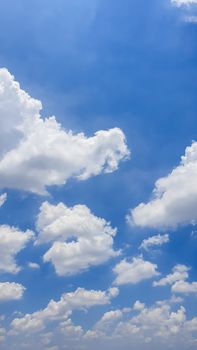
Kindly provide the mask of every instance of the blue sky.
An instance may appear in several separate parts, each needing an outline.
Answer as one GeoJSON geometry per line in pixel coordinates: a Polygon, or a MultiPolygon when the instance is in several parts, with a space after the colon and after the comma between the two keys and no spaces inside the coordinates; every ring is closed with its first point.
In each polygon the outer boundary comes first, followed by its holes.
{"type": "Polygon", "coordinates": [[[197,68],[196,57],[197,5],[195,0],[137,0],[119,2],[115,0],[31,1],[27,4],[24,0],[14,1],[0,2],[0,188],[0,345],[3,350],[25,348],[51,350],[104,348],[144,350],[162,348],[192,350],[196,348],[197,334],[196,297],[197,293],[196,262],[197,234],[196,221],[197,189],[196,185],[197,167],[196,119],[197,103],[196,94],[197,68]]]}

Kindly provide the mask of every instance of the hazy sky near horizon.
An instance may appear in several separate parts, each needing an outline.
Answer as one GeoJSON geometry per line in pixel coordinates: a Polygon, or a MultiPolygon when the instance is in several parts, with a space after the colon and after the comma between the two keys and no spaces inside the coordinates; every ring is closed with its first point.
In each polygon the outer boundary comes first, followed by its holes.
{"type": "Polygon", "coordinates": [[[0,1],[0,277],[0,349],[5,350],[15,349],[40,350],[93,349],[136,350],[165,349],[195,350],[197,341],[197,261],[196,257],[197,241],[197,94],[197,2],[193,0],[101,0],[0,1]]]}

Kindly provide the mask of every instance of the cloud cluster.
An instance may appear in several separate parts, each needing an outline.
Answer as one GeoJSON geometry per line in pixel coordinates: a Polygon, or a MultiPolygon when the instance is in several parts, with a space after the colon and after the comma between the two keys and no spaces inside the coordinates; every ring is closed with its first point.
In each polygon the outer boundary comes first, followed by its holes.
{"type": "Polygon", "coordinates": [[[189,349],[194,350],[196,345],[197,318],[187,319],[186,310],[182,305],[178,306],[169,300],[163,301],[159,301],[149,306],[137,300],[132,307],[111,310],[104,313],[98,321],[90,328],[86,330],[80,325],[74,324],[72,318],[72,311],[83,308],[88,309],[93,306],[98,305],[104,305],[109,303],[111,298],[106,292],[96,291],[87,291],[79,288],[76,292],[64,294],[58,302],[51,301],[46,308],[36,313],[26,315],[20,319],[18,318],[11,323],[11,330],[8,334],[7,340],[11,336],[15,336],[14,344],[21,345],[21,340],[28,342],[28,348],[32,349],[37,342],[38,349],[66,349],[70,348],[75,349],[83,348],[88,349],[107,349],[112,348],[116,350],[125,349],[157,349],[158,347],[162,349],[189,349]],[[50,326],[52,320],[53,322],[53,332],[50,331],[50,326]]]}
{"type": "Polygon", "coordinates": [[[128,157],[129,153],[123,132],[118,128],[107,130],[103,130],[96,132],[94,136],[87,138],[83,133],[73,134],[72,131],[65,131],[62,126],[58,124],[55,117],[50,117],[45,119],[41,118],[40,112],[42,108],[41,102],[30,97],[20,86],[6,69],[0,69],[0,117],[1,121],[0,140],[0,188],[15,188],[30,191],[41,194],[47,193],[46,186],[65,184],[68,179],[73,177],[79,180],[83,180],[101,173],[109,173],[115,171],[118,167],[120,161],[128,157]]]}
{"type": "Polygon", "coordinates": [[[106,262],[109,258],[117,256],[120,252],[113,250],[113,238],[116,234],[116,229],[112,228],[110,224],[104,219],[98,217],[91,213],[90,209],[84,205],[77,205],[73,207],[68,207],[62,203],[56,205],[52,205],[45,201],[41,206],[37,221],[37,230],[39,233],[37,240],[37,244],[52,242],[51,248],[46,252],[43,258],[45,262],[52,262],[58,275],[71,275],[85,270],[92,266],[98,265],[106,262]]]}
{"type": "Polygon", "coordinates": [[[94,306],[99,305],[104,305],[110,303],[111,298],[116,297],[118,293],[118,288],[113,288],[106,291],[86,290],[82,288],[78,288],[75,292],[66,293],[62,295],[59,301],[51,300],[48,304],[46,308],[35,312],[31,314],[27,314],[20,318],[16,318],[12,321],[11,326],[12,330],[11,333],[13,334],[29,332],[39,332],[43,330],[50,321],[54,321],[67,320],[71,315],[74,310],[87,309],[94,306]]]}
{"type": "Polygon", "coordinates": [[[118,285],[131,284],[136,284],[144,280],[152,278],[160,274],[157,271],[157,265],[145,260],[144,261],[142,257],[136,257],[138,258],[133,258],[131,262],[130,262],[125,259],[124,259],[117,264],[113,270],[116,275],[117,275],[114,284],[118,285]]]}
{"type": "Polygon", "coordinates": [[[135,208],[131,210],[128,219],[130,223],[143,227],[162,228],[175,228],[179,225],[193,224],[197,223],[197,213],[196,209],[197,203],[197,188],[196,184],[197,174],[197,142],[193,142],[191,146],[186,148],[185,155],[182,157],[180,165],[175,168],[169,175],[158,180],[155,185],[154,193],[154,198],[146,204],[142,203],[135,208]]]}

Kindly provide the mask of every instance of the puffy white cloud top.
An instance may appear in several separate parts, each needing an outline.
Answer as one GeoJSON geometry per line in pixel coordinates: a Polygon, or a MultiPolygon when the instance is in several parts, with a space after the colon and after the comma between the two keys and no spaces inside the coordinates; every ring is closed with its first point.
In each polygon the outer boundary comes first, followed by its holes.
{"type": "Polygon", "coordinates": [[[118,285],[131,284],[136,284],[142,281],[153,277],[158,275],[157,269],[157,265],[145,260],[144,261],[142,257],[136,257],[138,258],[133,258],[131,262],[130,262],[125,259],[124,259],[118,263],[115,267],[113,271],[117,276],[114,282],[114,284],[118,285]]]}
{"type": "Polygon", "coordinates": [[[5,69],[0,69],[0,118],[1,122],[0,139],[0,187],[15,188],[30,191],[41,194],[46,193],[46,186],[65,184],[69,178],[73,177],[79,180],[83,180],[101,173],[109,173],[115,171],[118,167],[120,161],[128,157],[129,153],[123,132],[118,128],[107,130],[101,130],[97,132],[91,137],[87,138],[83,133],[73,134],[72,131],[65,131],[61,125],[57,122],[55,116],[43,119],[40,114],[42,107],[41,102],[32,98],[24,91],[20,87],[19,83],[15,81],[13,76],[5,69]]]}
{"type": "Polygon", "coordinates": [[[28,230],[25,232],[23,232],[17,229],[18,228],[11,227],[7,225],[0,225],[0,273],[15,273],[19,272],[21,268],[16,264],[15,258],[18,253],[32,240],[33,236],[34,236],[32,231],[28,230]]]}
{"type": "Polygon", "coordinates": [[[22,285],[18,283],[12,282],[0,282],[0,302],[4,301],[13,300],[17,300],[21,299],[26,288],[22,285]]]}
{"type": "Polygon", "coordinates": [[[71,208],[61,203],[57,205],[52,205],[45,201],[40,208],[40,211],[37,220],[37,231],[39,232],[36,244],[52,242],[52,247],[44,254],[44,261],[47,262],[52,261],[58,275],[71,275],[85,270],[91,266],[98,265],[119,254],[119,252],[113,249],[113,238],[116,234],[116,229],[111,227],[110,223],[105,220],[94,215],[86,205],[77,205],[71,208]]]}
{"type": "Polygon", "coordinates": [[[197,212],[196,208],[197,204],[197,188],[196,184],[197,180],[197,142],[193,142],[191,146],[186,148],[185,155],[182,157],[181,162],[169,175],[158,180],[155,185],[154,193],[154,198],[147,203],[146,204],[142,203],[135,208],[131,210],[128,219],[130,223],[143,227],[164,228],[175,228],[179,225],[189,224],[193,224],[197,223],[197,212]]]}

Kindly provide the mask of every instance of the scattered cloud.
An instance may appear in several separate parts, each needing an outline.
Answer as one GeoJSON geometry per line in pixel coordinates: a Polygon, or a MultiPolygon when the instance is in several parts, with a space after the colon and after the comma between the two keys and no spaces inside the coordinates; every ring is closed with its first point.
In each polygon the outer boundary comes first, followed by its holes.
{"type": "Polygon", "coordinates": [[[5,193],[1,195],[0,196],[0,207],[3,206],[4,202],[5,203],[7,199],[7,194],[5,193]]]}
{"type": "Polygon", "coordinates": [[[73,207],[68,207],[62,203],[56,205],[52,205],[47,202],[44,202],[41,207],[37,220],[37,231],[39,232],[37,240],[37,244],[53,242],[51,247],[45,254],[43,258],[45,262],[52,262],[58,275],[72,275],[83,271],[87,269],[91,266],[99,265],[105,262],[110,258],[119,255],[119,251],[115,251],[113,248],[113,238],[116,234],[116,229],[112,228],[109,222],[92,214],[89,208],[84,205],[77,205],[73,207]]]}
{"type": "Polygon", "coordinates": [[[87,138],[83,133],[73,134],[72,131],[65,131],[61,125],[57,122],[55,116],[43,119],[40,114],[42,107],[41,101],[32,98],[24,91],[20,87],[19,83],[15,81],[13,76],[9,73],[7,69],[0,69],[0,114],[2,121],[0,136],[0,179],[1,187],[13,188],[30,191],[41,194],[46,194],[46,187],[53,185],[64,185],[69,178],[73,177],[79,180],[84,180],[101,173],[109,173],[115,171],[118,167],[120,161],[128,157],[129,153],[123,132],[118,128],[107,130],[101,130],[95,133],[94,136],[87,138]]]}
{"type": "Polygon", "coordinates": [[[193,142],[191,146],[186,148],[185,155],[182,157],[180,165],[175,168],[169,175],[158,180],[155,185],[154,193],[154,198],[146,204],[142,203],[132,210],[127,218],[130,223],[141,227],[164,228],[162,229],[171,228],[175,228],[179,225],[195,224],[197,221],[197,213],[196,209],[197,203],[197,188],[196,184],[197,172],[197,142],[193,142]]]}
{"type": "Polygon", "coordinates": [[[169,242],[169,235],[167,234],[163,235],[160,234],[149,237],[148,239],[144,239],[142,243],[139,248],[143,249],[147,251],[153,246],[160,246],[164,244],[169,242]]]}
{"type": "Polygon", "coordinates": [[[17,300],[21,299],[23,295],[26,288],[22,285],[14,282],[0,282],[0,302],[8,301],[13,300],[17,300]]]}
{"type": "Polygon", "coordinates": [[[23,232],[16,228],[8,226],[9,225],[0,225],[0,252],[1,250],[0,259],[0,272],[3,273],[7,272],[8,273],[12,273],[14,274],[20,271],[21,267],[17,266],[15,259],[17,254],[33,239],[34,235],[32,231],[28,230],[25,232],[23,232]]]}
{"type": "Polygon", "coordinates": [[[40,267],[41,266],[37,263],[33,262],[29,262],[28,265],[29,268],[34,269],[39,269],[40,267]]]}
{"type": "Polygon", "coordinates": [[[188,266],[178,264],[173,268],[172,273],[163,278],[158,281],[155,281],[153,284],[154,287],[158,286],[162,286],[171,285],[176,282],[178,281],[187,279],[189,275],[188,276],[188,271],[191,269],[187,267],[188,266]]]}
{"type": "Polygon", "coordinates": [[[185,16],[184,19],[185,22],[190,23],[196,24],[197,22],[197,16],[193,16],[195,15],[191,16],[185,16]]]}
{"type": "Polygon", "coordinates": [[[182,6],[189,5],[193,5],[197,4],[197,0],[171,0],[171,3],[179,7],[182,6]]]}
{"type": "Polygon", "coordinates": [[[184,265],[177,265],[173,268],[173,272],[165,277],[159,280],[160,281],[155,281],[153,284],[154,287],[161,286],[172,285],[171,290],[174,293],[179,293],[186,294],[197,293],[197,282],[189,282],[185,280],[187,280],[189,276],[188,272],[190,268],[184,265]]]}
{"type": "Polygon", "coordinates": [[[172,292],[177,293],[189,294],[193,293],[197,294],[197,282],[192,282],[190,283],[186,281],[182,280],[175,282],[172,287],[172,292]]]}
{"type": "Polygon", "coordinates": [[[114,272],[117,276],[114,282],[114,284],[118,285],[129,284],[136,284],[144,280],[149,279],[155,276],[158,276],[159,274],[157,271],[157,265],[145,260],[144,261],[142,257],[136,257],[138,258],[133,258],[131,262],[130,262],[125,259],[124,259],[119,263],[117,264],[113,270],[114,272]]]}

